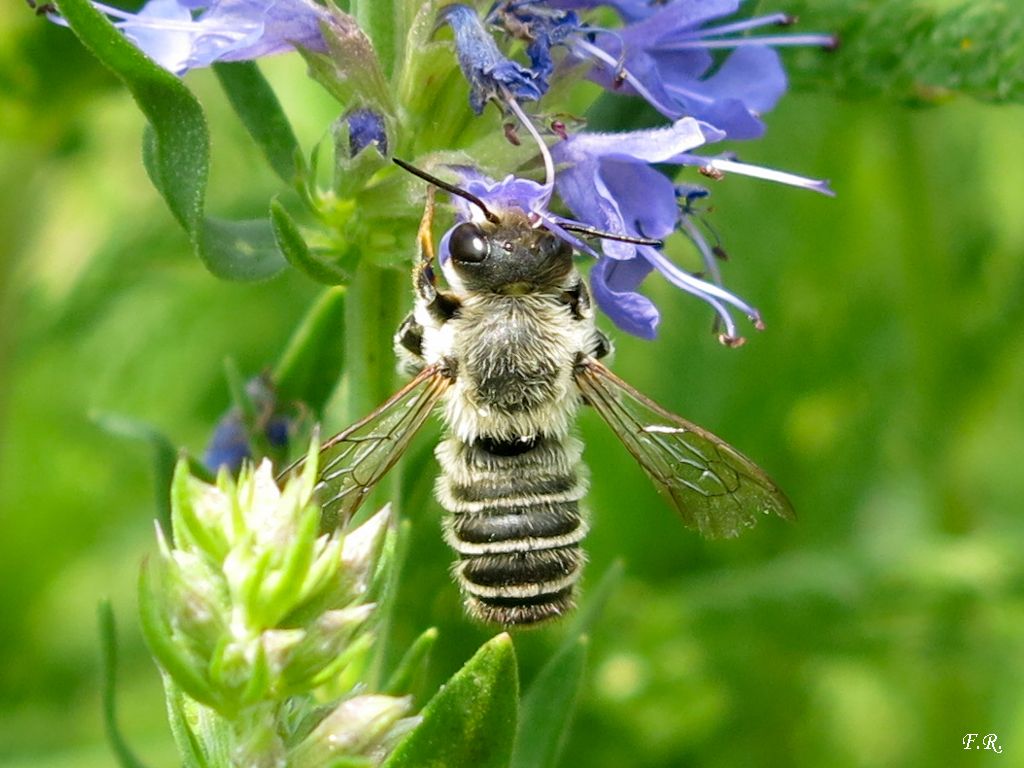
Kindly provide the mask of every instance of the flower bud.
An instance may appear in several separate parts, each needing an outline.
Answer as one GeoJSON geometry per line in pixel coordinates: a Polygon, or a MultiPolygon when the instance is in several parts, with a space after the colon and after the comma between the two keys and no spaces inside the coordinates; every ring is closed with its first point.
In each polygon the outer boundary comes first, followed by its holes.
{"type": "Polygon", "coordinates": [[[376,111],[364,108],[353,110],[346,115],[345,120],[347,124],[349,137],[349,155],[353,158],[368,147],[374,147],[381,156],[388,156],[388,140],[384,118],[376,111]]]}
{"type": "Polygon", "coordinates": [[[384,540],[391,517],[391,505],[387,504],[376,514],[353,531],[345,535],[342,554],[342,562],[346,577],[352,585],[353,595],[359,595],[365,592],[371,579],[374,565],[384,540]]]}
{"type": "Polygon", "coordinates": [[[391,737],[392,731],[405,713],[409,711],[412,703],[411,697],[400,698],[380,695],[363,695],[343,701],[329,714],[320,723],[293,753],[292,764],[300,768],[319,768],[333,765],[338,756],[373,755],[377,748],[391,737]]]}

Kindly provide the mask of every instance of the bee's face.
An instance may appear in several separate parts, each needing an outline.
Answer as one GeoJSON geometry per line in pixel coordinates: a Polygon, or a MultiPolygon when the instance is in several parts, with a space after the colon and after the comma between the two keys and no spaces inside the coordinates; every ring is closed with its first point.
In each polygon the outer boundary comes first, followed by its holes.
{"type": "Polygon", "coordinates": [[[466,222],[457,226],[450,235],[449,246],[452,266],[466,290],[511,294],[524,294],[558,287],[572,269],[572,249],[570,245],[545,229],[532,227],[525,216],[507,215],[498,223],[484,222],[480,223],[466,222]]]}

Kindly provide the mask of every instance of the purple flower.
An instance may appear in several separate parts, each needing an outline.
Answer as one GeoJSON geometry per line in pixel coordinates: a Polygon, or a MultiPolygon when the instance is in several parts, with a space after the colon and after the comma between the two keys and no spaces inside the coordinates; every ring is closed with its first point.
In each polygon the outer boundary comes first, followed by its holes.
{"type": "MultiPolygon", "coordinates": [[[[96,2],[95,7],[112,19],[115,26],[141,50],[161,66],[179,76],[191,69],[208,66],[219,61],[244,61],[292,50],[299,47],[323,53],[327,50],[319,25],[328,18],[327,8],[309,0],[168,0],[150,0],[135,14],[96,2]]],[[[60,16],[50,16],[53,21],[66,24],[60,16]]]]}
{"type": "Polygon", "coordinates": [[[672,119],[688,115],[721,128],[732,139],[758,138],[765,131],[760,115],[772,109],[788,85],[778,55],[770,46],[789,45],[833,45],[833,37],[818,35],[757,37],[738,37],[738,33],[770,25],[792,24],[792,18],[779,14],[712,26],[707,23],[736,12],[740,0],[678,0],[661,5],[652,13],[640,18],[641,3],[618,4],[626,17],[641,19],[621,29],[592,31],[588,38],[579,37],[569,44],[575,56],[597,62],[588,76],[608,89],[640,95],[664,115],[672,119]],[[730,48],[735,49],[718,67],[711,51],[730,48]]]}
{"type": "MultiPolygon", "coordinates": [[[[618,134],[578,134],[552,147],[555,161],[564,165],[555,183],[561,199],[579,219],[607,232],[663,239],[676,230],[681,217],[674,184],[650,163],[678,163],[690,150],[709,141],[719,141],[725,134],[713,127],[692,118],[682,118],[669,127],[618,134]]],[[[724,341],[739,339],[728,306],[737,307],[756,323],[760,322],[757,311],[724,289],[681,270],[654,247],[606,240],[602,246],[603,258],[590,277],[597,304],[624,330],[648,339],[654,337],[659,313],[650,301],[636,292],[637,285],[653,270],[657,270],[673,284],[711,304],[725,324],[724,341]]]]}
{"type": "Polygon", "coordinates": [[[452,28],[459,65],[470,86],[470,104],[476,114],[481,114],[488,101],[494,100],[505,106],[511,99],[522,100],[538,100],[547,89],[547,83],[541,75],[504,56],[472,8],[462,4],[452,4],[441,9],[438,14],[438,25],[447,24],[452,28]]]}
{"type": "Polygon", "coordinates": [[[624,330],[649,339],[654,336],[659,314],[650,301],[635,291],[646,275],[655,269],[674,285],[712,305],[724,327],[723,343],[740,343],[729,307],[742,311],[760,328],[761,320],[758,311],[722,287],[713,251],[693,222],[692,202],[708,193],[700,188],[678,187],[650,164],[659,163],[703,166],[712,174],[730,170],[832,194],[826,183],[722,158],[707,159],[691,153],[698,145],[723,139],[726,134],[711,125],[684,117],[668,127],[620,134],[577,134],[551,147],[554,161],[562,166],[554,184],[560,197],[580,221],[607,232],[662,239],[680,228],[696,245],[704,261],[710,281],[681,270],[656,247],[606,240],[602,244],[603,257],[590,276],[597,304],[624,330]]]}
{"type": "MultiPolygon", "coordinates": [[[[566,220],[547,211],[551,190],[544,184],[512,176],[498,182],[469,167],[456,167],[461,187],[484,202],[494,214],[516,208],[578,248],[599,257],[589,279],[598,305],[623,330],[644,338],[653,338],[661,315],[651,301],[636,291],[641,281],[656,268],[673,283],[713,304],[726,323],[725,341],[738,341],[733,322],[721,303],[732,303],[758,321],[757,312],[716,285],[709,284],[677,268],[654,247],[611,240],[603,240],[603,254],[597,254],[560,225],[582,223],[613,234],[659,238],[673,233],[681,216],[673,183],[647,163],[669,161],[690,147],[719,138],[721,133],[688,117],[667,128],[616,135],[582,134],[554,146],[555,159],[570,166],[558,174],[555,188],[579,221],[566,220]]],[[[483,213],[477,206],[460,197],[452,197],[458,223],[469,220],[482,221],[483,213]]],[[[450,260],[449,239],[454,227],[441,237],[438,256],[447,277],[450,260]]]]}

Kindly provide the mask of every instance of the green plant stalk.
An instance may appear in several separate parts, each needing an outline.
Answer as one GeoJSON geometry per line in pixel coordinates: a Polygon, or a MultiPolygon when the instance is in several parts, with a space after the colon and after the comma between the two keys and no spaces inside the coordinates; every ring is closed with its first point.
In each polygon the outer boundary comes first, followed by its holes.
{"type": "MultiPolygon", "coordinates": [[[[393,337],[407,305],[406,281],[402,271],[379,267],[364,257],[347,292],[346,317],[347,330],[345,424],[351,424],[370,413],[396,390],[396,365],[393,350],[393,337]]],[[[402,465],[400,461],[363,503],[359,516],[365,518],[389,502],[396,519],[400,519],[403,506],[402,491],[402,465]]],[[[388,606],[382,606],[383,613],[376,645],[372,674],[378,678],[382,675],[388,641],[388,606]]],[[[398,569],[402,567],[401,553],[397,553],[391,567],[398,569]]]]}
{"type": "MultiPolygon", "coordinates": [[[[392,347],[394,334],[406,309],[406,281],[401,270],[381,268],[364,256],[349,289],[346,310],[346,324],[348,339],[346,355],[346,397],[344,411],[344,424],[351,424],[369,414],[394,393],[396,386],[396,365],[392,347]]],[[[365,501],[359,516],[367,516],[390,501],[397,515],[401,508],[401,468],[396,466],[365,501]]]]}

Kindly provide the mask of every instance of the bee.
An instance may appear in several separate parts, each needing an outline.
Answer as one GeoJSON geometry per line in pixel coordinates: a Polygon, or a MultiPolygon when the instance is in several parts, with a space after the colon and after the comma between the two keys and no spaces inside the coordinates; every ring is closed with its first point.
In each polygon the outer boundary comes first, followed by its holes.
{"type": "MultiPolygon", "coordinates": [[[[688,526],[711,538],[735,536],[766,513],[792,518],[792,506],[784,494],[757,465],[713,434],[664,409],[618,377],[601,362],[611,351],[610,339],[596,327],[590,291],[574,263],[574,247],[515,209],[495,213],[472,194],[397,160],[400,166],[480,208],[481,218],[457,224],[449,236],[450,259],[443,267],[447,288],[440,288],[435,276],[432,239],[433,187],[419,232],[420,255],[413,269],[414,307],[395,334],[395,351],[410,381],[375,411],[327,441],[321,448],[317,494],[327,517],[346,520],[399,457],[438,404],[447,432],[435,451],[441,470],[436,486],[436,498],[448,513],[443,523],[444,537],[458,557],[452,569],[470,616],[502,627],[533,625],[570,612],[585,559],[581,545],[589,526],[581,505],[589,484],[580,441],[572,431],[581,404],[596,409],[688,526]]],[[[589,232],[632,242],[656,241],[589,232]]]]}

